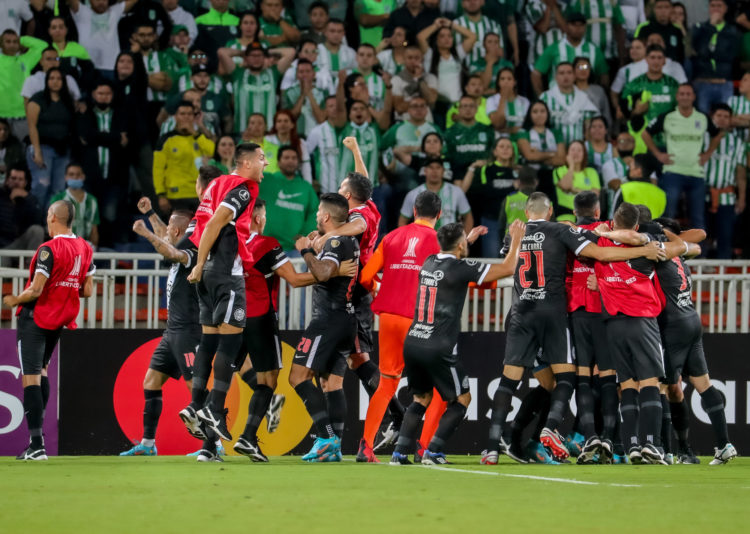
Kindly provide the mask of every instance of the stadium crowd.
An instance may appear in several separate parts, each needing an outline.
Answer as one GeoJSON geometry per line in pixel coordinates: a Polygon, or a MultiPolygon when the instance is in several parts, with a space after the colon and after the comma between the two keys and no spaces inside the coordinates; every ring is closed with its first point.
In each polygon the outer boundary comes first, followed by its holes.
{"type": "Polygon", "coordinates": [[[292,253],[295,238],[314,230],[319,194],[337,191],[344,176],[355,168],[350,151],[340,149],[343,137],[356,137],[373,184],[373,199],[381,214],[381,234],[411,220],[415,195],[426,189],[438,193],[444,206],[440,225],[461,220],[468,231],[476,222],[490,229],[472,248],[472,256],[495,257],[512,221],[522,216],[522,200],[535,189],[552,197],[558,220],[572,220],[573,197],[582,190],[600,194],[604,214],[611,215],[622,201],[648,205],[653,216],[679,217],[692,227],[707,228],[713,241],[706,254],[726,259],[750,253],[745,228],[746,145],[750,122],[750,74],[742,74],[750,49],[750,5],[744,1],[711,0],[706,8],[663,0],[377,0],[284,2],[280,0],[89,0],[2,0],[0,75],[0,165],[4,183],[0,197],[0,248],[35,249],[44,239],[43,215],[50,202],[66,197],[78,207],[74,231],[102,250],[131,250],[149,246],[131,232],[136,198],[147,195],[161,214],[199,206],[194,184],[201,165],[209,163],[228,173],[237,143],[252,141],[262,146],[270,161],[260,191],[269,211],[267,232],[292,253]],[[690,8],[706,19],[687,22],[690,8]]]}

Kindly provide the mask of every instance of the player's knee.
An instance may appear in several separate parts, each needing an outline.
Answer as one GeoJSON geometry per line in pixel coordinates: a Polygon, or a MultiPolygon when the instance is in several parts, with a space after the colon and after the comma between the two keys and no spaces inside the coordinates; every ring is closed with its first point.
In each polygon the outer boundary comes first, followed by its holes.
{"type": "Polygon", "coordinates": [[[457,402],[466,408],[468,408],[468,407],[471,402],[471,396],[470,392],[467,392],[462,394],[457,397],[456,402],[457,402]]]}
{"type": "Polygon", "coordinates": [[[684,394],[680,384],[669,384],[667,387],[667,396],[669,401],[675,403],[681,402],[684,398],[684,394]]]}
{"type": "Polygon", "coordinates": [[[149,368],[144,378],[143,384],[143,388],[149,390],[158,390],[162,388],[164,381],[162,378],[162,374],[154,370],[149,368]]]}
{"type": "Polygon", "coordinates": [[[292,387],[296,387],[303,382],[312,378],[312,371],[305,367],[295,364],[294,364],[290,371],[289,378],[289,382],[292,387]]]}
{"type": "Polygon", "coordinates": [[[696,391],[700,394],[702,393],[711,387],[710,379],[708,374],[697,377],[690,377],[691,384],[695,387],[696,391]]]}
{"type": "Polygon", "coordinates": [[[270,388],[275,390],[277,386],[278,382],[278,370],[274,370],[276,371],[271,371],[258,373],[257,378],[259,385],[264,385],[270,388]]]}
{"type": "Polygon", "coordinates": [[[420,404],[425,407],[428,407],[430,403],[432,400],[432,392],[418,395],[414,395],[413,399],[416,403],[420,404]]]}
{"type": "Polygon", "coordinates": [[[366,362],[370,360],[368,353],[353,353],[347,358],[347,362],[350,369],[354,370],[356,369],[366,362]]]}

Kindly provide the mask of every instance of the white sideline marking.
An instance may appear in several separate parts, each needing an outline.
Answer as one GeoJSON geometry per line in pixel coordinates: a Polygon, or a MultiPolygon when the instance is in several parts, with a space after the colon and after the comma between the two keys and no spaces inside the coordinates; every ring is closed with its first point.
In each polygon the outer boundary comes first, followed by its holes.
{"type": "Polygon", "coordinates": [[[430,469],[451,472],[467,473],[491,476],[497,476],[528,479],[563,483],[583,485],[604,485],[620,487],[642,487],[638,484],[603,483],[589,481],[585,481],[574,479],[570,479],[530,475],[502,473],[491,471],[478,471],[466,469],[442,467],[440,466],[421,466],[430,469]]]}

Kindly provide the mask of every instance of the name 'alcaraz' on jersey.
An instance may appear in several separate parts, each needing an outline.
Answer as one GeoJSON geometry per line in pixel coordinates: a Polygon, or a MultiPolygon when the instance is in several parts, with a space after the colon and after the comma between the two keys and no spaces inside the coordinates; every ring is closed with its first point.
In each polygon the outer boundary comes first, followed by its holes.
{"type": "MultiPolygon", "coordinates": [[[[313,319],[335,312],[355,313],[352,301],[354,287],[358,276],[358,271],[355,277],[335,276],[324,282],[318,282],[313,287],[313,319]]],[[[318,260],[335,262],[338,267],[342,261],[353,260],[359,263],[360,252],[358,243],[356,238],[352,236],[333,236],[327,240],[317,258],[318,260]]]]}
{"type": "Polygon", "coordinates": [[[253,232],[245,244],[253,259],[253,263],[243,263],[246,297],[248,305],[247,317],[257,317],[262,316],[269,312],[278,310],[278,301],[280,278],[275,271],[290,260],[277,239],[253,232]]]}
{"type": "Polygon", "coordinates": [[[520,312],[531,310],[538,306],[549,306],[566,307],[566,270],[568,259],[568,250],[577,255],[593,241],[592,233],[560,223],[543,220],[532,220],[527,223],[519,254],[519,258],[514,277],[514,288],[516,296],[515,309],[520,312]]]}
{"type": "Polygon", "coordinates": [[[197,248],[189,239],[189,235],[184,235],[177,244],[176,248],[184,252],[188,259],[186,265],[179,262],[172,263],[167,280],[166,291],[168,315],[167,320],[167,330],[173,330],[195,328],[199,327],[199,307],[198,298],[195,286],[188,281],[187,277],[195,265],[197,257],[197,248]]]}
{"type": "Polygon", "coordinates": [[[657,285],[657,290],[662,300],[663,310],[658,319],[665,323],[676,321],[694,316],[696,312],[692,298],[692,281],[690,270],[681,257],[675,257],[668,261],[656,263],[657,285]]]}
{"type": "Polygon", "coordinates": [[[233,211],[233,219],[222,228],[209,254],[204,270],[230,275],[242,275],[242,263],[251,259],[244,245],[249,236],[249,230],[253,208],[259,192],[258,183],[235,174],[223,175],[211,181],[204,194],[195,216],[195,228],[189,239],[198,247],[203,232],[208,222],[221,205],[233,211]]]}
{"type": "Polygon", "coordinates": [[[419,274],[419,284],[413,321],[408,333],[408,337],[420,339],[428,346],[436,348],[443,354],[452,352],[457,343],[460,330],[460,320],[466,296],[467,287],[470,282],[481,284],[489,271],[490,265],[471,259],[458,259],[452,254],[439,253],[428,257],[425,261],[419,274]]]}

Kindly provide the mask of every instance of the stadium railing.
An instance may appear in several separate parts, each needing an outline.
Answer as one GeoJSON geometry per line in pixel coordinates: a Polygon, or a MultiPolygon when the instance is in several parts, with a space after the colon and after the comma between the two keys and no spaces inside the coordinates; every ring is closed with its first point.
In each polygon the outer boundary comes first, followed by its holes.
{"type": "MultiPolygon", "coordinates": [[[[97,270],[94,276],[94,295],[83,302],[77,322],[80,328],[164,328],[166,319],[166,282],[170,266],[160,255],[151,253],[94,253],[97,270]]],[[[693,298],[705,329],[710,333],[750,333],[750,260],[693,260],[688,263],[693,274],[693,298]]],[[[503,331],[504,320],[511,304],[513,284],[509,278],[494,285],[469,288],[461,320],[461,330],[469,332],[503,331]]],[[[282,279],[280,284],[279,317],[281,329],[303,329],[312,317],[312,288],[293,289],[282,279]]],[[[34,251],[14,251],[0,250],[0,263],[9,267],[0,267],[0,283],[3,295],[20,293],[28,279],[28,265],[34,251]]],[[[15,328],[16,320],[10,309],[3,307],[0,316],[0,328],[15,328]]],[[[302,259],[292,259],[297,271],[302,270],[302,259]]]]}

